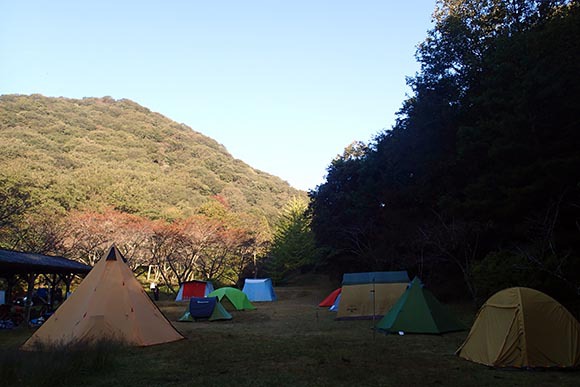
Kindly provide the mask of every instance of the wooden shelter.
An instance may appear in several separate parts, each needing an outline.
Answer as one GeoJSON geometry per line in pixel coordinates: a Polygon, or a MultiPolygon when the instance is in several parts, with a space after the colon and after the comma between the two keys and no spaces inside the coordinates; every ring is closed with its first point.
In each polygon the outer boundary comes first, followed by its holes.
{"type": "Polygon", "coordinates": [[[92,267],[88,265],[59,256],[51,256],[39,254],[0,249],[0,277],[6,280],[6,304],[11,303],[12,299],[12,291],[14,286],[19,278],[25,281],[28,287],[27,292],[28,299],[31,298],[35,282],[38,277],[42,275],[50,285],[53,292],[61,281],[65,286],[66,293],[70,292],[71,282],[76,275],[81,276],[88,274],[92,267]]]}

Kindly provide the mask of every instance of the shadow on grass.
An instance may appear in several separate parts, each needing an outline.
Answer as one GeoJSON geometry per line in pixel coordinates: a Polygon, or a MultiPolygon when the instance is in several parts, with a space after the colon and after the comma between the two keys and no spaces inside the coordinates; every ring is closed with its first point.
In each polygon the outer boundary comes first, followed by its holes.
{"type": "Polygon", "coordinates": [[[0,350],[0,379],[2,386],[51,386],[81,384],[84,376],[91,374],[104,374],[112,371],[115,366],[115,359],[125,346],[123,342],[104,340],[89,343],[85,342],[77,342],[73,344],[51,346],[37,345],[33,351],[23,351],[16,347],[12,348],[5,348],[0,350]]]}

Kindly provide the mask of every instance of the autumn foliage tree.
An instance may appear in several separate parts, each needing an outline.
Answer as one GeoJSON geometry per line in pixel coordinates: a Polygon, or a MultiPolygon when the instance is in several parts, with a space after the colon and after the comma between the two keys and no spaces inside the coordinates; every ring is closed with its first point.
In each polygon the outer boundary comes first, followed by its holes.
{"type": "MultiPolygon", "coordinates": [[[[68,226],[63,245],[69,256],[91,265],[103,257],[109,247],[114,243],[124,255],[130,267],[138,274],[152,266],[168,289],[176,291],[178,285],[188,280],[197,279],[211,280],[221,283],[236,284],[243,272],[252,265],[256,253],[261,251],[263,241],[257,238],[261,231],[254,228],[244,227],[244,222],[239,222],[237,217],[230,214],[229,209],[218,203],[214,208],[213,217],[201,213],[188,218],[171,221],[152,220],[110,209],[104,212],[72,212],[66,221],[68,226]],[[218,218],[215,211],[220,214],[218,218]]],[[[258,220],[247,224],[253,226],[261,224],[258,220]]]]}
{"type": "Polygon", "coordinates": [[[152,222],[144,218],[110,209],[102,212],[87,211],[83,212],[72,212],[68,217],[69,230],[66,240],[66,247],[71,257],[93,266],[107,251],[112,244],[116,245],[124,255],[130,267],[135,269],[149,262],[144,253],[152,231],[152,222]]]}

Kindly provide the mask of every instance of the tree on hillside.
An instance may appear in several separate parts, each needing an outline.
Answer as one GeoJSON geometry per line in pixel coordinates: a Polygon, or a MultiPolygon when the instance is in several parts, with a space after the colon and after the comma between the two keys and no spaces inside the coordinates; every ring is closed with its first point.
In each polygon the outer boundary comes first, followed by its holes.
{"type": "Polygon", "coordinates": [[[211,279],[219,283],[235,284],[239,282],[240,277],[245,270],[252,265],[252,253],[254,250],[255,240],[247,230],[234,227],[222,227],[219,231],[216,240],[212,243],[201,257],[198,263],[198,271],[206,278],[211,279]]]}
{"type": "MultiPolygon", "coordinates": [[[[63,242],[67,232],[67,225],[61,216],[42,207],[40,202],[31,190],[29,184],[9,177],[0,176],[0,248],[49,255],[64,255],[65,251],[63,242]]],[[[10,289],[16,286],[25,286],[32,281],[36,281],[39,277],[35,274],[12,275],[8,273],[3,273],[10,293],[10,289]]],[[[55,286],[51,276],[45,275],[43,281],[55,286]]]]}
{"type": "Polygon", "coordinates": [[[165,284],[175,292],[174,286],[193,279],[211,280],[220,283],[232,284],[237,283],[241,274],[252,262],[252,256],[255,241],[249,230],[238,228],[221,220],[209,218],[203,215],[197,215],[187,219],[169,223],[162,221],[156,221],[148,243],[148,254],[151,258],[150,262],[159,268],[159,272],[165,284]]]}
{"type": "Polygon", "coordinates": [[[269,233],[266,219],[249,215],[238,216],[215,201],[209,208],[213,209],[211,213],[213,217],[203,214],[197,214],[185,219],[178,219],[171,222],[164,220],[150,220],[137,215],[124,213],[110,209],[103,212],[73,212],[66,220],[67,232],[63,239],[63,244],[70,257],[91,265],[96,263],[113,243],[122,251],[129,265],[137,274],[154,264],[165,285],[175,291],[175,286],[192,279],[214,280],[229,284],[237,283],[241,275],[251,269],[255,255],[263,255],[264,246],[268,243],[269,233]]]}
{"type": "Polygon", "coordinates": [[[65,249],[71,257],[92,266],[105,254],[112,244],[116,245],[127,260],[127,264],[134,270],[144,265],[148,265],[150,257],[146,253],[146,247],[152,232],[153,225],[151,221],[142,217],[117,211],[112,209],[101,212],[86,211],[82,212],[76,211],[70,213],[66,220],[68,224],[68,231],[64,240],[65,249]]]}
{"type": "Polygon", "coordinates": [[[70,225],[61,214],[57,214],[45,209],[23,216],[18,226],[12,234],[13,236],[14,249],[21,251],[50,255],[67,256],[69,252],[66,240],[70,232],[70,225]]]}
{"type": "Polygon", "coordinates": [[[18,225],[22,220],[26,212],[30,210],[35,204],[35,202],[25,184],[14,179],[4,176],[0,176],[0,246],[12,249],[17,248],[19,238],[13,234],[18,230],[18,225]]]}
{"type": "Polygon", "coordinates": [[[161,221],[155,222],[147,246],[150,259],[150,264],[156,265],[165,285],[174,292],[177,292],[172,285],[178,285],[188,280],[194,271],[195,267],[194,262],[197,258],[197,249],[191,249],[191,244],[186,235],[184,235],[183,223],[176,224],[172,224],[161,221]]]}
{"type": "Polygon", "coordinates": [[[317,256],[317,251],[313,233],[310,227],[311,220],[308,210],[308,204],[306,200],[295,197],[290,200],[284,207],[277,225],[275,228],[273,240],[269,255],[269,259],[266,264],[266,270],[274,282],[279,282],[287,278],[288,275],[298,269],[314,263],[317,256]]]}

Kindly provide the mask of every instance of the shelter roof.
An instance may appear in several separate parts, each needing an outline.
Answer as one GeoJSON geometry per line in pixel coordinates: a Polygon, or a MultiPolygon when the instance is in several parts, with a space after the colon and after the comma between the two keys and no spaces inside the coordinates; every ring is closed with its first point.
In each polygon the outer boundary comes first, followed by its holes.
{"type": "Polygon", "coordinates": [[[51,256],[39,254],[13,251],[0,249],[0,276],[19,274],[35,273],[50,274],[63,274],[67,273],[80,274],[87,274],[92,268],[91,266],[59,256],[51,256]]]}

